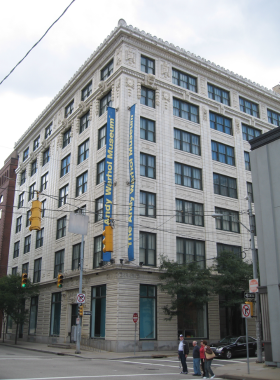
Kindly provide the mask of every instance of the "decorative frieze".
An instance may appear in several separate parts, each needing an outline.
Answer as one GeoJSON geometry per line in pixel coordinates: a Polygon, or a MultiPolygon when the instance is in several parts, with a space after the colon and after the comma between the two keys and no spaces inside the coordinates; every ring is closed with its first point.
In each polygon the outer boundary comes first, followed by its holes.
{"type": "Polygon", "coordinates": [[[129,48],[131,47],[126,47],[125,54],[125,60],[126,64],[127,64],[134,67],[136,66],[136,50],[134,49],[129,48]]]}
{"type": "Polygon", "coordinates": [[[132,96],[132,91],[134,88],[134,80],[130,78],[127,77],[126,80],[126,85],[129,98],[130,97],[132,96]]]}
{"type": "Polygon", "coordinates": [[[165,61],[161,61],[161,66],[160,64],[161,69],[160,70],[160,74],[161,78],[168,80],[172,79],[171,78],[171,68],[169,64],[165,61]]]}
{"type": "Polygon", "coordinates": [[[165,110],[167,110],[170,102],[170,93],[169,93],[165,91],[163,91],[162,94],[162,98],[164,105],[165,110]]]}

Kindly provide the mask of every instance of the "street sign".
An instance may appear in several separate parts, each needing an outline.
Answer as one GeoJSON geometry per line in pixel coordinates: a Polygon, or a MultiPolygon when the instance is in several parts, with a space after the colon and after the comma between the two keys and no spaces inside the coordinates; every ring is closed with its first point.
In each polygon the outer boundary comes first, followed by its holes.
{"type": "Polygon", "coordinates": [[[138,319],[138,313],[134,313],[133,316],[133,322],[136,323],[137,323],[138,319]]]}
{"type": "Polygon", "coordinates": [[[251,306],[248,304],[242,304],[242,318],[251,318],[251,306]]]}
{"type": "Polygon", "coordinates": [[[251,293],[245,292],[244,294],[244,298],[249,299],[255,299],[255,293],[251,293]]]}
{"type": "Polygon", "coordinates": [[[249,280],[249,289],[250,293],[254,293],[258,292],[258,279],[251,279],[253,280],[249,280]]]}
{"type": "Polygon", "coordinates": [[[76,318],[76,324],[77,326],[80,322],[80,319],[78,318],[76,318]]]}
{"type": "Polygon", "coordinates": [[[85,294],[79,293],[81,294],[77,294],[77,303],[85,303],[85,294]]]}
{"type": "Polygon", "coordinates": [[[83,314],[86,315],[91,315],[91,311],[84,311],[83,314]]]}

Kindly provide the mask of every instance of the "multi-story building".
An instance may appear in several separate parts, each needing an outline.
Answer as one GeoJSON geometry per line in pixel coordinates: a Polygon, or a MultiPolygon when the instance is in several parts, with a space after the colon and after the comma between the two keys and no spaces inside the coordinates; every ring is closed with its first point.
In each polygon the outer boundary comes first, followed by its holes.
{"type": "MultiPolygon", "coordinates": [[[[8,263],[9,249],[11,229],[13,210],[13,206],[15,190],[16,173],[15,172],[17,168],[18,164],[18,160],[16,151],[15,151],[5,160],[4,165],[0,170],[0,277],[7,275],[8,263]]],[[[0,337],[2,332],[2,313],[0,313],[0,337]]],[[[16,269],[13,271],[16,272],[16,269]]]]}
{"type": "Polygon", "coordinates": [[[218,339],[227,332],[225,311],[219,309],[219,300],[215,299],[202,310],[197,310],[190,305],[184,318],[167,321],[162,310],[169,298],[159,288],[158,269],[161,255],[182,263],[197,260],[203,266],[209,265],[220,251],[232,250],[243,257],[251,258],[249,235],[239,222],[248,226],[247,203],[244,198],[252,188],[249,155],[250,146],[248,140],[274,128],[273,114],[279,111],[279,95],[197,56],[131,26],[120,20],[117,27],[71,79],[15,145],[19,155],[15,202],[18,208],[13,220],[9,262],[10,273],[15,266],[28,273],[31,280],[40,284],[40,295],[31,300],[29,325],[22,330],[29,340],[68,342],[71,328],[76,323],[81,235],[68,233],[69,213],[81,208],[89,217],[88,233],[85,237],[83,291],[86,296],[85,310],[91,311],[92,315],[83,317],[82,343],[110,350],[121,351],[133,349],[134,341],[133,313],[138,313],[137,350],[167,349],[176,346],[178,331],[188,337],[218,339]],[[114,250],[110,261],[102,261],[102,244],[106,142],[107,105],[116,109],[114,144],[115,146],[113,192],[114,250]],[[43,203],[41,231],[30,233],[28,228],[31,202],[35,197],[35,189],[41,192],[39,198],[43,203]],[[130,109],[135,104],[134,147],[134,180],[130,180],[130,109]],[[133,228],[133,252],[128,261],[128,227],[133,228]],[[59,272],[64,274],[63,289],[57,289],[56,278],[59,272]],[[130,208],[129,196],[132,182],[135,190],[134,207],[130,208]],[[211,217],[214,212],[223,214],[223,218],[215,220],[211,217]],[[22,228],[17,232],[19,214],[21,212],[22,228]],[[129,220],[130,210],[134,208],[134,221],[129,220]]]}

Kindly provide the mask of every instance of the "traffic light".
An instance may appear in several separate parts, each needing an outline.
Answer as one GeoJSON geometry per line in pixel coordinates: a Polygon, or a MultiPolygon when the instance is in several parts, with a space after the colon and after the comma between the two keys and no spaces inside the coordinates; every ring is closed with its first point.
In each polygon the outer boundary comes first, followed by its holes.
{"type": "Polygon", "coordinates": [[[103,240],[103,246],[104,244],[103,252],[112,252],[113,250],[113,228],[110,226],[106,226],[104,231],[103,232],[104,239],[103,240]]]}
{"type": "Polygon", "coordinates": [[[62,288],[63,284],[63,275],[62,274],[58,274],[57,281],[57,286],[58,288],[62,288]]]}
{"type": "Polygon", "coordinates": [[[78,312],[79,316],[83,316],[83,305],[81,305],[83,304],[79,305],[79,309],[78,312]]]}
{"type": "Polygon", "coordinates": [[[25,273],[22,274],[21,287],[24,288],[25,288],[27,283],[27,274],[25,273]]]}
{"type": "Polygon", "coordinates": [[[30,227],[29,228],[30,231],[35,230],[41,230],[41,216],[42,202],[38,201],[40,200],[34,200],[36,201],[32,201],[31,214],[31,218],[30,216],[29,220],[31,223],[30,227]]]}
{"type": "Polygon", "coordinates": [[[251,302],[248,301],[244,303],[250,305],[251,313],[251,317],[254,315],[253,310],[253,302],[251,302]]]}

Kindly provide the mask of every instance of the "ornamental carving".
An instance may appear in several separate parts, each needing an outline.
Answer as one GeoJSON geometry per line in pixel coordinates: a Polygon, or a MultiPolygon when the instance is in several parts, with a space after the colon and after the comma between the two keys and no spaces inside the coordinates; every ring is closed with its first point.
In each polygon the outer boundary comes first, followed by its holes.
{"type": "Polygon", "coordinates": [[[149,86],[153,86],[155,83],[155,75],[151,74],[148,74],[147,77],[147,83],[149,86]]]}
{"type": "Polygon", "coordinates": [[[225,108],[222,104],[220,107],[220,113],[223,115],[225,115],[225,108]]]}
{"type": "Polygon", "coordinates": [[[120,47],[116,52],[116,56],[115,60],[116,62],[116,66],[120,66],[122,62],[122,48],[120,47]]]}
{"type": "Polygon", "coordinates": [[[130,48],[129,49],[125,51],[125,59],[127,64],[131,66],[135,66],[136,64],[136,55],[135,51],[130,48]]]}
{"type": "Polygon", "coordinates": [[[239,135],[240,131],[240,121],[236,119],[235,121],[236,133],[238,133],[239,135]]]}
{"type": "Polygon", "coordinates": [[[155,94],[155,101],[157,106],[161,105],[160,104],[160,93],[159,89],[156,89],[155,94]]]}
{"type": "Polygon", "coordinates": [[[129,98],[130,97],[132,96],[132,91],[134,88],[134,80],[130,78],[126,78],[126,85],[129,98]]]}
{"type": "Polygon", "coordinates": [[[207,122],[207,109],[203,107],[203,120],[207,122]]]}
{"type": "Polygon", "coordinates": [[[45,140],[43,140],[41,146],[42,144],[42,148],[45,149],[47,146],[48,142],[45,140]]]}
{"type": "Polygon", "coordinates": [[[98,86],[101,93],[102,94],[106,91],[106,87],[107,87],[105,82],[104,81],[100,81],[99,85],[98,86]]]}
{"type": "Polygon", "coordinates": [[[116,92],[116,97],[119,98],[120,90],[120,86],[121,82],[119,78],[116,82],[115,88],[116,92]]]}
{"type": "Polygon", "coordinates": [[[163,91],[162,94],[162,99],[164,103],[164,106],[167,111],[168,108],[168,104],[170,101],[170,94],[167,92],[163,91]]]}
{"type": "Polygon", "coordinates": [[[183,94],[183,96],[184,100],[189,101],[190,99],[190,95],[189,91],[185,91],[183,94]]]}
{"type": "Polygon", "coordinates": [[[260,105],[261,113],[261,119],[267,122],[268,121],[267,118],[266,108],[264,104],[262,104],[260,105]]]}
{"type": "Polygon", "coordinates": [[[171,75],[170,74],[170,67],[164,60],[161,65],[161,77],[165,79],[170,79],[171,75]]]}
{"type": "Polygon", "coordinates": [[[137,98],[140,99],[141,97],[141,81],[138,81],[137,84],[137,98]]]}

